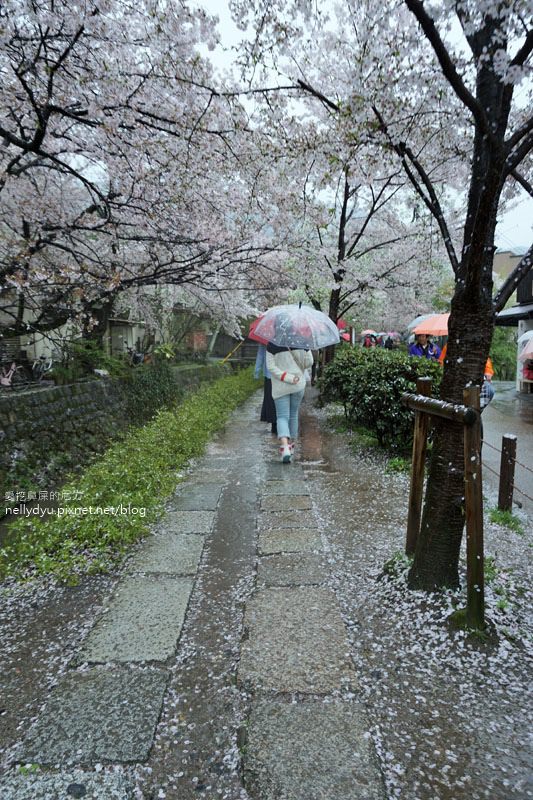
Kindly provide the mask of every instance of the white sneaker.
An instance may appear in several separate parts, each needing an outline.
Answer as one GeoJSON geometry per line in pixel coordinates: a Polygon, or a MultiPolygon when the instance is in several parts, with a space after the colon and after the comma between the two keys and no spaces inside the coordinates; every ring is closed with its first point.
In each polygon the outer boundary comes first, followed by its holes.
{"type": "Polygon", "coordinates": [[[285,446],[280,447],[280,456],[282,463],[290,463],[291,459],[291,451],[289,445],[285,445],[285,446]]]}

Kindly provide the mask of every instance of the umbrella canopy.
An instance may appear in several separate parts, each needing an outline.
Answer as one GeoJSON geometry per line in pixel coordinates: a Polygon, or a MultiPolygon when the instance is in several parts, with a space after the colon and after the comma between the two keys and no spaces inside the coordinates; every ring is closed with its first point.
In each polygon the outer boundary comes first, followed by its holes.
{"type": "Polygon", "coordinates": [[[349,342],[350,340],[350,334],[348,333],[341,333],[341,335],[340,335],[342,339],[349,342]]]}
{"type": "Polygon", "coordinates": [[[255,334],[266,338],[272,343],[282,347],[313,349],[319,349],[330,345],[340,343],[339,332],[336,326],[327,315],[309,306],[300,304],[277,305],[266,311],[255,327],[255,334]]]}
{"type": "Polygon", "coordinates": [[[423,314],[416,317],[407,325],[407,330],[411,332],[421,323],[427,319],[435,315],[432,313],[426,313],[428,314],[423,314]]]}
{"type": "Polygon", "coordinates": [[[533,330],[529,330],[524,333],[518,338],[517,342],[520,344],[532,338],[533,338],[533,330]]]}
{"type": "Polygon", "coordinates": [[[389,331],[386,335],[392,339],[399,339],[401,338],[401,334],[399,332],[395,331],[389,331]]]}
{"type": "Polygon", "coordinates": [[[342,319],[338,319],[337,322],[337,327],[339,330],[343,330],[347,327],[347,323],[342,319]]]}
{"type": "MultiPolygon", "coordinates": [[[[263,317],[265,315],[261,315],[251,323],[248,334],[248,338],[258,342],[265,345],[270,341],[267,337],[261,336],[256,333],[256,329],[257,325],[263,317]]],[[[272,329],[273,332],[273,326],[272,329]]]]}
{"type": "Polygon", "coordinates": [[[448,313],[442,314],[432,315],[424,320],[415,327],[413,331],[416,334],[422,334],[438,336],[448,334],[448,321],[450,314],[448,313]]]}
{"type": "Polygon", "coordinates": [[[519,355],[519,361],[533,360],[533,337],[532,337],[528,339],[527,338],[525,346],[519,355]]]}
{"type": "Polygon", "coordinates": [[[360,336],[371,335],[377,335],[375,330],[370,329],[366,329],[362,331],[361,332],[360,336]]]}

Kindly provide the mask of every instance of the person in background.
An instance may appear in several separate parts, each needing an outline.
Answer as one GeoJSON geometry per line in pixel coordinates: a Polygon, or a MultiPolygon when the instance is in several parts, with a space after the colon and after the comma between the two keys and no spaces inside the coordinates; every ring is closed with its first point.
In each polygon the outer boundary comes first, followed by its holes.
{"type": "Polygon", "coordinates": [[[293,349],[286,347],[282,347],[269,343],[267,347],[266,364],[271,377],[272,385],[272,395],[275,404],[277,420],[277,431],[280,444],[280,455],[282,463],[290,463],[293,453],[299,425],[299,408],[304,395],[306,382],[304,372],[313,366],[313,357],[311,351],[302,349],[293,349]]]}
{"type": "Polygon", "coordinates": [[[316,383],[320,359],[320,350],[313,350],[312,353],[313,358],[313,362],[311,370],[311,384],[313,387],[316,383]]]}
{"type": "Polygon", "coordinates": [[[259,344],[256,358],[254,376],[257,380],[262,373],[264,378],[263,401],[261,409],[260,420],[271,424],[271,434],[277,434],[277,425],[276,410],[272,395],[272,386],[271,377],[266,364],[266,346],[263,344],[259,344]]]}
{"type": "Polygon", "coordinates": [[[440,349],[438,346],[431,342],[430,338],[425,334],[416,334],[414,343],[409,346],[409,355],[419,357],[425,357],[432,360],[438,360],[441,353],[440,349]]]}
{"type": "Polygon", "coordinates": [[[364,338],[362,346],[365,348],[371,348],[376,346],[376,342],[374,336],[373,338],[371,334],[366,334],[364,338]]]}

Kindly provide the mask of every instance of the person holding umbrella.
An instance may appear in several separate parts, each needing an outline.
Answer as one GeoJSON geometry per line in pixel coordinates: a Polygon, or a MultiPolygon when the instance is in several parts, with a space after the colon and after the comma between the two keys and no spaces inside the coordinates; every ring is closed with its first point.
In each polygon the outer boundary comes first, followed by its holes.
{"type": "Polygon", "coordinates": [[[267,346],[266,363],[271,376],[272,390],[272,396],[275,405],[277,421],[277,431],[280,444],[280,456],[283,463],[290,463],[293,454],[299,427],[299,409],[304,396],[306,382],[304,371],[313,366],[313,357],[311,351],[299,348],[282,347],[269,342],[267,346]]]}
{"type": "Polygon", "coordinates": [[[313,366],[313,357],[311,351],[339,342],[339,333],[333,322],[323,313],[301,304],[277,306],[268,310],[256,327],[256,333],[265,335],[270,340],[267,346],[266,365],[271,376],[273,397],[276,409],[278,438],[280,443],[280,455],[283,463],[290,463],[299,426],[299,408],[304,395],[306,382],[305,371],[313,366]],[[275,329],[271,333],[272,323],[275,329]]]}

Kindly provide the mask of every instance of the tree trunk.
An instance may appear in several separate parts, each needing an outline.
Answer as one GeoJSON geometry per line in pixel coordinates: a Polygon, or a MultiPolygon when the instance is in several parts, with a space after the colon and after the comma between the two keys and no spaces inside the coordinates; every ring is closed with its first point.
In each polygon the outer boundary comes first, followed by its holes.
{"type": "MultiPolygon", "coordinates": [[[[470,384],[482,384],[485,364],[489,353],[494,323],[494,309],[492,299],[492,275],[493,247],[500,182],[495,168],[485,177],[484,190],[476,201],[475,222],[469,242],[463,249],[461,267],[462,279],[457,280],[448,327],[448,347],[440,395],[443,400],[458,404],[463,403],[463,389],[470,384]]],[[[462,427],[439,420],[436,425],[421,528],[414,559],[409,575],[409,585],[413,588],[431,590],[440,587],[456,587],[459,582],[459,557],[464,521],[464,471],[462,427]]]]}
{"type": "Polygon", "coordinates": [[[93,305],[87,305],[85,310],[88,317],[91,316],[91,322],[83,326],[82,338],[96,342],[101,349],[104,349],[104,339],[107,329],[108,323],[112,313],[115,300],[114,295],[101,300],[95,308],[93,305]]]}
{"type": "MultiPolygon", "coordinates": [[[[331,291],[329,304],[328,315],[331,320],[336,324],[338,319],[339,306],[340,302],[340,287],[331,291]]],[[[335,345],[330,345],[324,349],[324,356],[323,363],[326,364],[333,361],[335,352],[335,345]]]]}
{"type": "MultiPolygon", "coordinates": [[[[463,425],[437,419],[435,423],[433,444],[422,521],[413,563],[409,576],[409,584],[411,588],[430,590],[440,587],[457,587],[459,582],[458,564],[464,523],[464,482],[463,425]]],[[[476,375],[474,381],[481,384],[485,361],[489,351],[492,332],[492,311],[481,308],[476,312],[455,297],[450,319],[446,370],[441,389],[441,398],[453,403],[462,403],[462,392],[465,385],[476,375]],[[468,354],[461,357],[459,352],[468,354]]]]}

